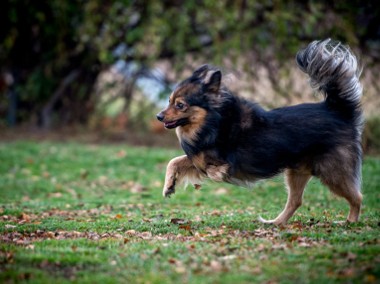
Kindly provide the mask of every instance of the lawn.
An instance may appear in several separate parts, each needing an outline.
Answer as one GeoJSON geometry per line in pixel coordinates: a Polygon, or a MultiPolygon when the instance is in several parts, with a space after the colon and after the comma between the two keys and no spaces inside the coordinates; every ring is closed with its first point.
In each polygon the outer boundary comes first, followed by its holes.
{"type": "Polygon", "coordinates": [[[154,148],[134,147],[123,145],[97,145],[44,142],[0,143],[0,283],[248,283],[380,283],[380,159],[366,157],[363,167],[363,186],[364,202],[360,222],[353,224],[341,224],[348,212],[348,205],[343,199],[335,197],[314,178],[306,189],[303,205],[285,227],[276,227],[262,224],[257,221],[258,217],[273,218],[283,209],[286,199],[282,176],[258,183],[251,189],[208,182],[199,191],[192,188],[180,189],[169,199],[164,199],[161,194],[166,163],[182,151],[154,148]]]}

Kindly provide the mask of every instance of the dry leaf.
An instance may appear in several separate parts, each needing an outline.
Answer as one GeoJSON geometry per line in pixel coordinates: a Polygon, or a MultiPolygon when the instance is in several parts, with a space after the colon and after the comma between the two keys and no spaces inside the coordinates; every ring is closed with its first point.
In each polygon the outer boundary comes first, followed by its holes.
{"type": "Polygon", "coordinates": [[[339,272],[340,275],[346,278],[350,278],[354,276],[355,276],[356,272],[355,274],[355,269],[353,268],[347,268],[339,272]]]}
{"type": "Polygon", "coordinates": [[[126,157],[127,154],[125,150],[121,150],[117,152],[117,156],[118,158],[122,158],[126,157]]]}
{"type": "Polygon", "coordinates": [[[27,245],[25,248],[27,249],[34,250],[35,246],[31,244],[27,245]]]}
{"type": "Polygon", "coordinates": [[[221,257],[218,259],[226,261],[235,259],[238,257],[235,255],[228,255],[221,257]]]}
{"type": "Polygon", "coordinates": [[[50,192],[49,197],[58,198],[62,197],[62,193],[60,192],[53,192],[55,193],[51,193],[50,192]]]}
{"type": "Polygon", "coordinates": [[[171,258],[167,261],[171,264],[176,264],[177,262],[178,261],[173,258],[171,258]]]}
{"type": "Polygon", "coordinates": [[[5,227],[7,229],[13,229],[17,227],[14,225],[6,224],[5,227]]]}
{"type": "Polygon", "coordinates": [[[116,214],[114,218],[116,219],[120,219],[124,217],[120,214],[116,214]]]}
{"type": "Polygon", "coordinates": [[[174,224],[183,225],[189,223],[189,222],[184,219],[178,218],[172,218],[170,221],[170,223],[174,224]]]}
{"type": "Polygon", "coordinates": [[[223,195],[228,194],[228,190],[225,188],[219,188],[213,193],[216,195],[223,195]]]}
{"type": "Polygon", "coordinates": [[[182,225],[179,225],[179,229],[182,229],[187,231],[191,231],[191,226],[188,224],[184,225],[186,224],[182,225]]]}
{"type": "Polygon", "coordinates": [[[86,179],[88,177],[89,173],[89,171],[85,169],[81,169],[80,171],[80,175],[81,179],[86,179]]]}
{"type": "Polygon", "coordinates": [[[131,186],[130,191],[132,193],[141,193],[145,191],[145,189],[142,185],[138,183],[135,183],[131,186]]]}
{"type": "Polygon", "coordinates": [[[134,230],[127,230],[126,233],[128,235],[135,235],[136,233],[136,231],[134,230]]]}
{"type": "Polygon", "coordinates": [[[222,271],[223,270],[223,266],[220,262],[213,260],[210,262],[210,266],[213,271],[218,272],[222,271]]]}
{"type": "Polygon", "coordinates": [[[25,213],[22,213],[20,217],[20,219],[26,222],[30,222],[30,216],[25,213]]]}
{"type": "Polygon", "coordinates": [[[350,262],[354,261],[357,257],[357,255],[353,253],[349,252],[348,252],[346,257],[349,262],[350,262]]]}
{"type": "Polygon", "coordinates": [[[262,268],[260,267],[255,267],[251,272],[254,274],[258,275],[262,273],[262,268]]]}
{"type": "Polygon", "coordinates": [[[375,276],[371,274],[370,275],[366,275],[364,279],[364,282],[367,283],[376,283],[376,276],[375,276]]]}

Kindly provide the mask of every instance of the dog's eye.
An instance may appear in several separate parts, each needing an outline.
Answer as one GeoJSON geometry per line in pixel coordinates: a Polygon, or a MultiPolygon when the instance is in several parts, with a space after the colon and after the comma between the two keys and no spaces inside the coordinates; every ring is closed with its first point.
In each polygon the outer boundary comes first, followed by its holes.
{"type": "Polygon", "coordinates": [[[177,109],[183,109],[184,108],[184,104],[182,103],[177,103],[176,106],[177,109]]]}

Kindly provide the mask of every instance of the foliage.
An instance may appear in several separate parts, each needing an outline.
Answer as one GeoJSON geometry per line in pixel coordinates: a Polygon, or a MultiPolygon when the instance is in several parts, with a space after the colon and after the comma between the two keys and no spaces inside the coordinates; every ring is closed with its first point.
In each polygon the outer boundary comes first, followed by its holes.
{"type": "Polygon", "coordinates": [[[380,152],[380,117],[372,117],[367,120],[365,124],[365,128],[363,132],[363,145],[364,151],[374,154],[379,154],[380,152]]]}
{"type": "MultiPolygon", "coordinates": [[[[189,62],[183,59],[190,54],[195,58],[201,56],[218,65],[226,59],[236,59],[247,51],[256,54],[255,61],[276,70],[275,60],[281,64],[286,59],[294,56],[299,47],[316,38],[332,37],[345,42],[378,60],[380,43],[378,35],[379,5],[371,1],[214,1],[134,1],[126,0],[108,1],[88,0],[62,1],[58,0],[42,1],[9,0],[1,3],[0,59],[3,73],[13,75],[15,81],[2,90],[17,88],[18,104],[18,119],[22,121],[34,119],[47,128],[52,124],[66,124],[70,122],[85,122],[94,109],[94,100],[93,84],[99,72],[106,69],[118,59],[134,62],[143,69],[159,59],[170,59],[179,71],[189,62]]],[[[4,95],[0,102],[4,105],[9,103],[4,95]]],[[[7,108],[0,108],[0,112],[5,113],[7,108]]],[[[269,74],[275,76],[273,69],[269,74]]]]}
{"type": "Polygon", "coordinates": [[[161,192],[166,162],[181,152],[172,150],[93,145],[19,142],[10,144],[0,144],[0,266],[0,282],[66,283],[72,281],[80,283],[112,283],[116,282],[141,283],[274,283],[329,283],[333,282],[376,283],[379,279],[379,217],[378,198],[380,159],[366,158],[363,168],[363,181],[364,203],[360,222],[351,225],[334,223],[345,219],[348,209],[345,201],[332,195],[315,179],[309,183],[302,206],[286,227],[272,227],[256,222],[259,214],[270,218],[279,213],[286,200],[282,177],[260,183],[250,190],[222,184],[208,183],[200,190],[180,190],[170,199],[163,199],[161,192]]]}

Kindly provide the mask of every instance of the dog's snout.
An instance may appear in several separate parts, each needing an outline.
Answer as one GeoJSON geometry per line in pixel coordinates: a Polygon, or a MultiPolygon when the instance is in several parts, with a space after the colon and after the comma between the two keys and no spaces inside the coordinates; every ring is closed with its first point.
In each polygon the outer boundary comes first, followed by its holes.
{"type": "Polygon", "coordinates": [[[165,115],[161,112],[156,115],[156,116],[159,121],[163,121],[165,116],[163,116],[165,115]]]}

